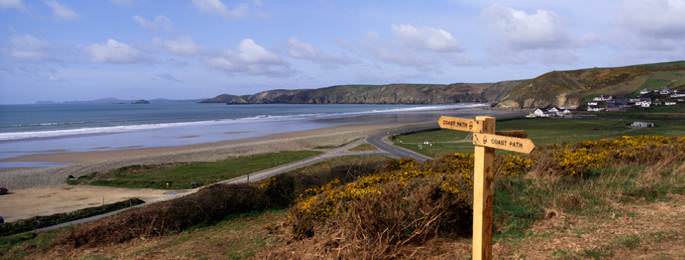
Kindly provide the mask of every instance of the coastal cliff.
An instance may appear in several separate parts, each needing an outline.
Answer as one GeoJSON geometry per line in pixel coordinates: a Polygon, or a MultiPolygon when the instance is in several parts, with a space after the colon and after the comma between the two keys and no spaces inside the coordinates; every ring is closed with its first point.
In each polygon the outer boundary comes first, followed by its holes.
{"type": "Polygon", "coordinates": [[[241,96],[224,94],[200,102],[205,103],[252,104],[290,103],[295,104],[442,104],[466,102],[478,102],[493,103],[502,108],[527,108],[553,106],[572,108],[580,107],[584,101],[593,96],[604,95],[622,96],[634,93],[644,88],[654,89],[663,88],[685,89],[685,61],[672,62],[609,68],[594,68],[566,71],[555,71],[546,73],[533,79],[505,81],[493,83],[416,84],[358,85],[341,85],[315,89],[279,89],[265,91],[250,95],[241,96]]]}

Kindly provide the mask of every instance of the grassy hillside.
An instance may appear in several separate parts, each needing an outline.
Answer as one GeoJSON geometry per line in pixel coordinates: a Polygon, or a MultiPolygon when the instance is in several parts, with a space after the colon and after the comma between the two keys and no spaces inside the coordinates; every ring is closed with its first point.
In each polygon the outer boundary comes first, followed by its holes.
{"type": "Polygon", "coordinates": [[[610,68],[594,68],[564,71],[555,71],[543,74],[533,79],[484,83],[426,84],[349,85],[342,85],[316,89],[281,89],[265,91],[250,95],[238,96],[225,94],[201,101],[207,103],[252,104],[279,103],[316,104],[440,104],[466,102],[480,102],[497,103],[500,108],[528,108],[552,105],[574,108],[593,96],[602,95],[616,95],[621,96],[635,93],[644,87],[652,89],[667,87],[678,89],[685,89],[685,61],[670,62],[610,68]]]}
{"type": "Polygon", "coordinates": [[[533,79],[523,82],[501,99],[500,107],[521,107],[526,108],[552,105],[568,107],[577,107],[592,96],[605,95],[623,96],[635,93],[644,88],[653,89],[667,87],[678,89],[685,89],[685,61],[674,62],[639,65],[611,68],[596,68],[566,71],[555,71],[547,73],[533,79]]]}

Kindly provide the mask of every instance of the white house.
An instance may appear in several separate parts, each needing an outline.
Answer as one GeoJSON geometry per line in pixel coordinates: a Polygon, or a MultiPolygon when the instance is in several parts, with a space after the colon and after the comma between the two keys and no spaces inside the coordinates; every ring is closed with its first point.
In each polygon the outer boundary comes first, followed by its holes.
{"type": "Polygon", "coordinates": [[[655,124],[651,122],[649,122],[635,121],[630,124],[630,127],[635,128],[650,128],[655,126],[655,124]]]}
{"type": "Polygon", "coordinates": [[[597,106],[598,104],[598,102],[587,102],[587,106],[597,106]]]}
{"type": "Polygon", "coordinates": [[[564,115],[568,115],[572,113],[570,110],[566,109],[564,109],[561,113],[564,115]]]}
{"type": "Polygon", "coordinates": [[[537,117],[549,117],[550,115],[544,112],[542,109],[538,108],[532,113],[537,117]]]}
{"type": "Polygon", "coordinates": [[[647,89],[643,89],[638,93],[641,95],[645,95],[649,93],[650,91],[647,89]]]}
{"type": "Polygon", "coordinates": [[[548,108],[547,113],[554,114],[559,113],[560,110],[558,108],[554,107],[553,107],[549,109],[548,108]]]}
{"type": "Polygon", "coordinates": [[[668,88],[663,88],[665,89],[661,89],[659,92],[659,94],[664,95],[670,95],[672,92],[672,90],[668,88]]]}
{"type": "Polygon", "coordinates": [[[645,108],[649,108],[651,106],[652,102],[651,101],[643,100],[645,101],[636,102],[635,105],[638,106],[645,108]]]}
{"type": "Polygon", "coordinates": [[[676,93],[669,96],[672,98],[680,98],[685,97],[685,93],[676,93]]]}
{"type": "Polygon", "coordinates": [[[598,107],[589,107],[588,106],[587,111],[592,112],[598,112],[606,110],[604,109],[606,108],[598,107]]]}
{"type": "Polygon", "coordinates": [[[664,103],[666,106],[672,106],[677,104],[677,103],[672,101],[668,101],[664,103]]]}
{"type": "Polygon", "coordinates": [[[613,99],[613,96],[606,96],[602,95],[598,97],[594,97],[593,100],[594,101],[609,101],[613,99]]]}

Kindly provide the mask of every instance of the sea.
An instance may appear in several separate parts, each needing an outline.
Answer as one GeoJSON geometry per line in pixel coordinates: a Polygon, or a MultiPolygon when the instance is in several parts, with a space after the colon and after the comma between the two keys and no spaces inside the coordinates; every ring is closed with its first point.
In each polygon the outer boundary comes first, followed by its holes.
{"type": "Polygon", "coordinates": [[[242,105],[206,104],[191,102],[166,102],[146,104],[56,104],[0,105],[0,168],[31,167],[50,167],[56,164],[48,162],[17,162],[9,159],[23,155],[62,152],[77,152],[187,145],[248,138],[290,132],[330,127],[348,124],[358,124],[376,118],[397,119],[399,115],[424,111],[452,110],[484,106],[484,104],[416,105],[298,104],[258,104],[242,105]]]}

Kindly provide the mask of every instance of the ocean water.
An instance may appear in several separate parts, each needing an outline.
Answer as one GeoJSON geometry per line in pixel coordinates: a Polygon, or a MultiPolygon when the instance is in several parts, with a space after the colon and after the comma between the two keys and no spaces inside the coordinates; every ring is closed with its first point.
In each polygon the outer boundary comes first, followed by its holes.
{"type": "Polygon", "coordinates": [[[342,124],[361,123],[354,120],[334,120],[364,116],[367,120],[372,115],[394,115],[417,111],[449,110],[481,106],[480,104],[430,105],[358,105],[336,104],[321,105],[275,104],[245,105],[201,104],[190,102],[169,102],[146,104],[61,104],[39,105],[0,105],[0,160],[28,154],[60,152],[65,151],[91,151],[148,147],[173,146],[213,142],[262,136],[272,134],[328,127],[342,124]]]}

